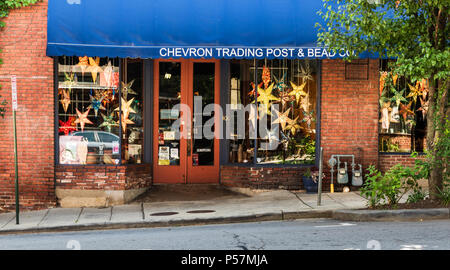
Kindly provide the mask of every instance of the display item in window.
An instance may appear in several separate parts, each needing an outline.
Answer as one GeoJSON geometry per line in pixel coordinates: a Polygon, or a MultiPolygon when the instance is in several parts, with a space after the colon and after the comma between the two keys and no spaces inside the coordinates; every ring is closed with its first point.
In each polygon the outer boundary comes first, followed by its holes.
{"type": "Polygon", "coordinates": [[[392,90],[393,95],[391,99],[391,101],[395,102],[396,106],[398,106],[402,103],[400,102],[407,102],[407,100],[404,96],[404,94],[405,90],[398,91],[393,88],[392,88],[391,92],[392,90]]]}
{"type": "Polygon", "coordinates": [[[95,58],[89,57],[89,65],[86,71],[90,72],[94,83],[95,84],[97,79],[98,73],[103,71],[101,67],[99,66],[100,60],[99,56],[95,58]]]}
{"type": "Polygon", "coordinates": [[[285,82],[286,74],[287,73],[284,73],[281,79],[282,80],[278,80],[274,75],[275,84],[274,89],[279,91],[282,92],[283,92],[287,86],[285,82]]]}
{"type": "Polygon", "coordinates": [[[112,83],[113,79],[113,69],[111,63],[111,61],[108,61],[108,63],[106,67],[103,70],[100,77],[100,85],[102,86],[109,87],[113,87],[112,83]]]}
{"type": "Polygon", "coordinates": [[[300,77],[301,78],[303,83],[307,82],[308,81],[312,81],[315,79],[312,76],[311,72],[311,68],[310,67],[309,62],[306,62],[305,67],[302,67],[304,66],[300,64],[300,70],[299,68],[298,73],[300,77]]]}
{"type": "Polygon", "coordinates": [[[407,98],[412,98],[414,101],[415,104],[417,101],[417,97],[422,95],[422,91],[420,86],[420,82],[418,81],[417,81],[415,86],[408,84],[409,88],[410,88],[410,92],[407,96],[407,98]]]}
{"type": "Polygon", "coordinates": [[[106,128],[107,131],[111,133],[112,127],[116,127],[120,125],[114,120],[114,116],[112,112],[109,116],[102,114],[101,112],[102,119],[103,117],[103,121],[99,126],[99,128],[106,128]]]}
{"type": "Polygon", "coordinates": [[[83,56],[85,57],[78,57],[79,59],[79,63],[75,66],[79,66],[81,70],[83,77],[84,75],[84,73],[89,66],[89,60],[87,56],[83,56]]]}
{"type": "Polygon", "coordinates": [[[268,89],[267,88],[268,86],[271,81],[271,76],[269,68],[268,68],[265,66],[263,66],[262,77],[262,81],[264,85],[264,88],[268,89]]]}
{"type": "Polygon", "coordinates": [[[281,124],[282,130],[285,130],[287,124],[291,122],[292,120],[293,119],[289,118],[289,114],[291,109],[291,107],[284,112],[283,113],[279,112],[276,110],[274,110],[277,116],[277,119],[273,122],[274,124],[278,123],[281,124]]]}
{"type": "Polygon", "coordinates": [[[413,116],[415,115],[413,111],[411,109],[412,101],[407,105],[403,105],[405,104],[400,103],[400,107],[399,114],[403,117],[404,121],[405,121],[409,120],[406,118],[410,115],[413,116]]]}
{"type": "Polygon", "coordinates": [[[417,110],[422,112],[423,119],[426,119],[427,111],[428,113],[429,104],[429,100],[426,100],[426,101],[421,97],[419,97],[420,103],[421,103],[421,107],[417,110]]]}
{"type": "Polygon", "coordinates": [[[298,115],[295,119],[291,120],[285,128],[284,130],[287,130],[291,132],[291,134],[295,136],[296,132],[302,127],[298,124],[298,120],[299,116],[298,115]]]}
{"type": "Polygon", "coordinates": [[[127,99],[128,94],[138,95],[137,94],[132,88],[131,88],[135,80],[133,80],[126,84],[123,82],[121,82],[122,86],[121,92],[124,99],[127,99]]]}
{"type": "Polygon", "coordinates": [[[98,109],[105,110],[107,109],[102,105],[102,101],[104,97],[103,96],[99,99],[94,98],[92,95],[90,95],[91,103],[88,108],[90,109],[94,109],[94,113],[96,118],[98,115],[98,109]]]}
{"type": "Polygon", "coordinates": [[[58,132],[63,132],[64,134],[65,135],[69,135],[71,131],[72,132],[77,130],[74,123],[75,119],[76,118],[71,116],[66,122],[59,120],[59,127],[58,132]]]}
{"type": "Polygon", "coordinates": [[[272,101],[279,101],[279,98],[275,97],[272,93],[273,85],[274,85],[272,82],[268,88],[264,89],[258,87],[258,93],[260,94],[257,99],[258,100],[256,101],[261,103],[265,106],[266,112],[269,116],[270,114],[270,106],[272,101]]]}
{"type": "MultiPolygon", "coordinates": [[[[129,119],[130,113],[136,113],[131,107],[132,104],[134,100],[134,98],[128,101],[125,101],[122,97],[121,100],[121,112],[122,110],[121,117],[122,129],[125,134],[126,130],[127,124],[134,124],[134,122],[129,119]]],[[[116,108],[115,111],[119,111],[119,108],[116,108]]]]}
{"type": "Polygon", "coordinates": [[[308,112],[309,112],[309,109],[311,105],[309,97],[309,95],[308,93],[305,97],[301,98],[300,103],[300,107],[301,107],[303,111],[308,112]]]}
{"type": "Polygon", "coordinates": [[[288,95],[295,96],[296,100],[297,104],[298,103],[301,96],[306,96],[307,94],[307,93],[303,91],[304,87],[306,86],[306,82],[305,82],[298,86],[294,83],[291,81],[290,83],[292,87],[293,90],[288,95]]]}
{"type": "Polygon", "coordinates": [[[63,89],[61,92],[61,97],[62,95],[60,102],[62,105],[65,113],[67,113],[68,108],[70,103],[71,103],[70,95],[68,90],[63,89]]]}
{"type": "Polygon", "coordinates": [[[85,124],[94,124],[87,118],[90,110],[90,108],[88,108],[88,110],[86,112],[82,113],[77,109],[76,110],[78,117],[75,121],[74,123],[76,124],[80,124],[81,131],[84,131],[85,124]]]}
{"type": "Polygon", "coordinates": [[[381,110],[381,118],[380,122],[382,123],[382,129],[386,130],[387,131],[389,130],[390,122],[390,113],[392,109],[391,110],[390,104],[392,103],[388,102],[385,102],[381,110]]]}
{"type": "Polygon", "coordinates": [[[77,84],[75,77],[76,76],[74,72],[73,74],[71,71],[70,76],[68,73],[64,72],[65,77],[65,81],[63,82],[63,86],[66,87],[67,87],[69,93],[71,93],[71,89],[77,84]]]}

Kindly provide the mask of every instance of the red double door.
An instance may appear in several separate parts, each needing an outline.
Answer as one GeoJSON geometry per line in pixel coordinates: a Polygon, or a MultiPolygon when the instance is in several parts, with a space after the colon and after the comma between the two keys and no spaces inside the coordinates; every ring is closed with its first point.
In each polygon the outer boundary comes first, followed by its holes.
{"type": "Polygon", "coordinates": [[[219,104],[220,68],[219,60],[200,60],[183,59],[179,60],[155,60],[154,65],[154,110],[153,173],[154,183],[219,183],[219,145],[218,128],[219,114],[204,115],[206,106],[213,104],[219,104]],[[209,127],[209,132],[204,130],[205,126],[209,127]],[[211,139],[211,131],[216,135],[211,139]],[[194,99],[197,105],[194,107],[194,99]]]}

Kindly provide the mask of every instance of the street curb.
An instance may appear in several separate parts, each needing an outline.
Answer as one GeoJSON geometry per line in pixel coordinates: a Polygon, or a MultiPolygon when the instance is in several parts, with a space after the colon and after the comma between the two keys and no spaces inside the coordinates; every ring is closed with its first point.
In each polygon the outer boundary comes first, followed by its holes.
{"type": "Polygon", "coordinates": [[[362,222],[367,221],[411,221],[437,220],[440,219],[450,219],[450,208],[437,208],[435,209],[414,209],[392,210],[336,210],[332,212],[332,218],[345,221],[358,221],[362,222]]]}
{"type": "Polygon", "coordinates": [[[130,222],[120,222],[100,223],[82,224],[58,226],[35,227],[24,229],[20,229],[0,230],[0,235],[13,234],[20,234],[54,232],[70,232],[77,231],[100,230],[126,229],[141,228],[151,228],[175,226],[211,225],[218,224],[244,223],[255,222],[292,220],[305,218],[331,218],[332,214],[332,210],[322,210],[312,211],[299,211],[274,213],[260,214],[246,215],[231,217],[205,218],[172,220],[170,221],[152,221],[130,222]]]}

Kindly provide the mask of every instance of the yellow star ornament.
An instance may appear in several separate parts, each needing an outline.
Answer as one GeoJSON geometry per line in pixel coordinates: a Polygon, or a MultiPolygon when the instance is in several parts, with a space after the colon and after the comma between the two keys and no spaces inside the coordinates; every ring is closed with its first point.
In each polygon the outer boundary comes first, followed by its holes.
{"type": "Polygon", "coordinates": [[[288,94],[296,97],[296,102],[298,103],[301,96],[307,96],[307,93],[303,91],[304,87],[305,87],[307,82],[305,82],[298,86],[291,81],[290,83],[293,89],[293,90],[288,94]]]}
{"type": "Polygon", "coordinates": [[[299,125],[297,119],[298,121],[298,116],[293,120],[291,120],[288,124],[283,130],[284,132],[284,130],[288,130],[293,134],[291,135],[295,135],[297,131],[298,130],[302,127],[299,125]]]}
{"type": "MultiPolygon", "coordinates": [[[[130,113],[136,113],[131,107],[131,105],[134,100],[134,98],[128,101],[125,101],[122,97],[121,100],[121,112],[122,110],[121,120],[123,132],[127,131],[126,130],[127,124],[134,124],[134,122],[129,119],[128,118],[130,113]]],[[[119,108],[116,108],[115,111],[119,111],[119,108]]],[[[117,123],[119,123],[118,120],[117,123]]]]}
{"type": "Polygon", "coordinates": [[[283,113],[281,113],[275,110],[276,114],[279,117],[272,123],[280,123],[283,130],[286,128],[286,124],[292,121],[293,120],[289,118],[289,113],[291,108],[290,108],[283,113]]]}
{"type": "Polygon", "coordinates": [[[99,56],[95,58],[89,57],[89,65],[86,70],[87,71],[91,73],[92,77],[94,83],[96,83],[97,77],[99,72],[101,72],[104,70],[99,66],[100,60],[99,56]]]}
{"type": "Polygon", "coordinates": [[[279,98],[276,97],[272,95],[272,91],[274,83],[272,83],[268,88],[264,89],[263,89],[258,86],[258,93],[259,95],[257,99],[257,102],[259,102],[265,105],[267,114],[270,115],[270,107],[271,101],[279,101],[279,98]]]}
{"type": "Polygon", "coordinates": [[[415,103],[417,101],[417,97],[422,95],[422,90],[421,90],[419,81],[418,80],[415,86],[413,86],[409,84],[408,85],[410,89],[410,92],[407,97],[408,98],[412,97],[415,103]]]}

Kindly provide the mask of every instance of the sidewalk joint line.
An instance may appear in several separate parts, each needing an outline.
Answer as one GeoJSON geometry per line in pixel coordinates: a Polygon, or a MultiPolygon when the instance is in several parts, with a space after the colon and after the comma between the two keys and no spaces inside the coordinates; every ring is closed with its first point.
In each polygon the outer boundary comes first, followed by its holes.
{"type": "Polygon", "coordinates": [[[9,220],[0,228],[3,228],[7,226],[10,222],[14,220],[16,216],[14,215],[13,215],[10,220],[9,220]]]}
{"type": "Polygon", "coordinates": [[[142,201],[141,203],[141,207],[142,219],[145,220],[144,204],[142,201]]]}
{"type": "Polygon", "coordinates": [[[315,209],[313,207],[303,201],[297,194],[292,192],[293,191],[288,191],[291,193],[295,195],[299,201],[303,203],[305,205],[312,209],[315,209]]]}
{"type": "Polygon", "coordinates": [[[78,223],[79,220],[84,209],[84,207],[81,207],[80,211],[74,223],[78,223]]]}
{"type": "Polygon", "coordinates": [[[37,227],[41,226],[40,225],[48,215],[50,210],[51,209],[47,209],[46,213],[44,215],[40,221],[38,222],[37,227]]]}
{"type": "Polygon", "coordinates": [[[109,222],[113,221],[112,220],[113,210],[113,206],[111,206],[110,209],[110,213],[109,222]]]}
{"type": "Polygon", "coordinates": [[[347,206],[341,202],[333,198],[328,194],[326,193],[325,195],[333,201],[336,202],[336,203],[341,205],[347,208],[349,206],[347,206]]]}

